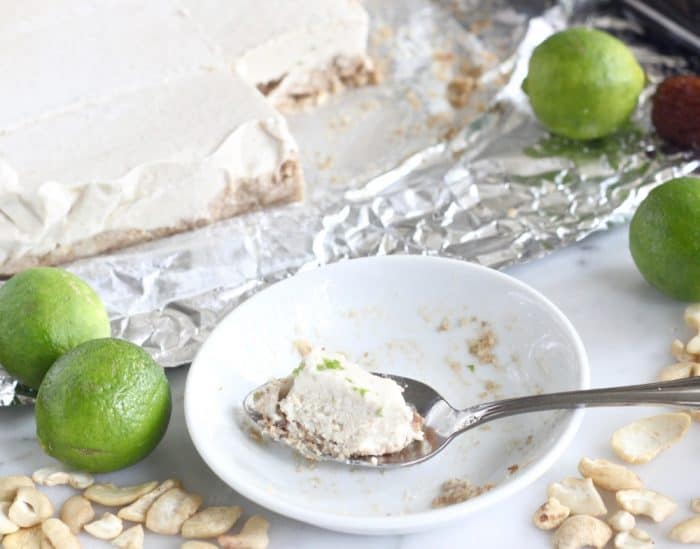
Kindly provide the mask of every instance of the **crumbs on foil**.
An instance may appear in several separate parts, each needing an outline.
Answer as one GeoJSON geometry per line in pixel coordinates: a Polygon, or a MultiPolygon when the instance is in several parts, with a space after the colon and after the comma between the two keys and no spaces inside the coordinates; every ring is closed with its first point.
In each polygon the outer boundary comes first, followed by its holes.
{"type": "MultiPolygon", "coordinates": [[[[693,172],[700,167],[700,158],[665,147],[653,131],[650,121],[650,101],[655,85],[667,75],[687,69],[690,60],[655,50],[635,24],[589,0],[562,0],[542,13],[533,11],[533,3],[520,0],[408,0],[401,2],[365,1],[373,25],[369,50],[385,77],[379,85],[354,90],[308,112],[295,114],[287,120],[299,144],[309,189],[305,203],[250,213],[201,229],[72,264],[67,268],[85,279],[100,293],[111,314],[113,335],[141,344],[166,368],[189,363],[204,340],[225,315],[256,292],[299,271],[353,257],[393,254],[442,255],[498,268],[542,256],[614,224],[625,222],[650,189],[667,179],[693,172]],[[550,34],[572,24],[590,24],[622,37],[632,48],[646,72],[649,83],[630,125],[612,137],[585,144],[549,136],[533,117],[521,87],[531,50],[550,34]]],[[[32,396],[16,390],[16,382],[0,372],[0,407],[29,401],[32,396]]]]}

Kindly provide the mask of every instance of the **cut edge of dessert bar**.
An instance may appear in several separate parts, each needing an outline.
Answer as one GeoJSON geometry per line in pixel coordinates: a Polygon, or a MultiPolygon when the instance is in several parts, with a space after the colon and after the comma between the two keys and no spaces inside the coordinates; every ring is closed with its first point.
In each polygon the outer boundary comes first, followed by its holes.
{"type": "Polygon", "coordinates": [[[357,88],[378,84],[381,76],[371,58],[367,56],[358,56],[354,57],[338,56],[331,61],[326,68],[314,69],[303,74],[292,77],[286,75],[281,78],[256,85],[260,92],[267,97],[276,108],[284,113],[290,113],[314,107],[322,103],[330,97],[341,93],[348,88],[357,88]]]}

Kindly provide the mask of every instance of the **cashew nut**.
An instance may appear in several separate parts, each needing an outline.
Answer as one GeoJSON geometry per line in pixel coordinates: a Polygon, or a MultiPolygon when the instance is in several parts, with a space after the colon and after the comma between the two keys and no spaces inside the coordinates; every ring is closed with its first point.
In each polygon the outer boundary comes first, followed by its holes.
{"type": "Polygon", "coordinates": [[[87,488],[94,483],[94,478],[89,474],[77,471],[66,470],[58,466],[49,466],[35,471],[32,475],[32,479],[36,484],[48,486],[67,485],[80,490],[87,488]]]}
{"type": "Polygon", "coordinates": [[[689,414],[679,412],[663,414],[642,419],[629,424],[615,431],[611,441],[612,447],[617,456],[629,463],[647,463],[661,452],[680,440],[688,431],[691,422],[689,414]]]}
{"type": "Polygon", "coordinates": [[[700,543],[700,516],[697,516],[680,523],[674,526],[669,534],[670,539],[682,543],[700,543]]]}
{"type": "Polygon", "coordinates": [[[610,517],[608,518],[607,522],[615,531],[620,532],[630,531],[635,528],[636,522],[635,516],[627,511],[619,510],[610,517]]]}
{"type": "Polygon", "coordinates": [[[654,543],[648,533],[639,529],[635,528],[629,531],[619,532],[614,539],[614,547],[617,549],[653,549],[654,543]]]}
{"type": "Polygon", "coordinates": [[[617,491],[623,489],[636,489],[642,487],[642,481],[635,473],[623,466],[604,459],[600,459],[592,460],[584,456],[579,463],[579,471],[583,477],[590,478],[597,487],[611,491],[617,491]]]}
{"type": "Polygon", "coordinates": [[[569,516],[570,512],[569,508],[561,504],[557,498],[551,497],[537,509],[533,517],[533,521],[536,527],[543,530],[550,530],[557,527],[569,516]]]}
{"type": "Polygon", "coordinates": [[[691,510],[696,513],[700,513],[700,498],[694,498],[691,502],[691,510]]]}
{"type": "Polygon", "coordinates": [[[218,546],[211,543],[199,541],[187,541],[181,545],[181,549],[218,549],[218,546]]]}
{"type": "Polygon", "coordinates": [[[85,531],[98,539],[107,540],[112,540],[121,534],[123,529],[123,524],[121,519],[111,513],[104,513],[100,519],[89,523],[84,526],[85,531]]]}
{"type": "Polygon", "coordinates": [[[621,490],[616,493],[616,499],[621,508],[635,515],[644,515],[649,517],[656,522],[660,522],[670,516],[677,508],[677,504],[667,497],[654,491],[642,489],[636,490],[621,490]]]}
{"type": "Polygon", "coordinates": [[[23,487],[34,487],[34,484],[30,477],[23,476],[7,476],[9,477],[0,478],[0,501],[7,501],[12,502],[16,495],[18,488],[23,487]]]}
{"type": "MultiPolygon", "coordinates": [[[[695,329],[700,334],[700,304],[694,304],[687,307],[684,313],[684,320],[689,327],[695,329]]],[[[687,352],[691,354],[700,354],[700,336],[699,334],[690,340],[686,346],[687,352]]]]}
{"type": "MultiPolygon", "coordinates": [[[[659,381],[669,381],[682,379],[686,379],[692,377],[700,376],[700,364],[691,362],[679,362],[663,369],[659,376],[659,381]]],[[[691,409],[687,411],[695,421],[700,421],[700,410],[696,409],[691,409]]]]}
{"type": "Polygon", "coordinates": [[[582,479],[570,477],[564,479],[559,483],[553,483],[549,485],[547,493],[548,497],[557,499],[562,504],[570,509],[571,514],[579,514],[595,516],[604,515],[607,511],[604,503],[601,497],[590,478],[582,479]]]}
{"type": "Polygon", "coordinates": [[[593,547],[597,549],[601,549],[605,546],[612,536],[612,530],[606,523],[599,519],[586,515],[576,515],[566,519],[553,536],[553,545],[555,549],[582,549],[588,547],[593,547]]]}
{"type": "Polygon", "coordinates": [[[35,488],[26,487],[22,487],[17,490],[14,502],[11,505],[8,512],[9,519],[18,526],[22,528],[28,528],[39,524],[53,515],[54,509],[52,504],[48,498],[41,492],[35,488]]]}
{"type": "Polygon", "coordinates": [[[70,530],[73,534],[78,534],[85,525],[94,519],[95,512],[90,501],[81,495],[74,495],[65,501],[61,509],[60,514],[60,519],[69,526],[70,530]]]}
{"type": "Polygon", "coordinates": [[[9,519],[8,514],[9,509],[11,504],[8,502],[0,502],[0,536],[6,534],[10,534],[16,532],[19,528],[16,524],[9,519]]]}
{"type": "Polygon", "coordinates": [[[670,350],[673,357],[679,362],[698,362],[698,356],[690,353],[686,350],[686,346],[683,342],[676,338],[671,344],[670,350]]]}
{"type": "Polygon", "coordinates": [[[126,530],[112,541],[112,545],[124,549],[142,549],[144,544],[144,532],[143,527],[139,524],[126,530]]]}
{"type": "Polygon", "coordinates": [[[268,532],[269,526],[269,522],[261,516],[254,516],[247,520],[239,534],[219,537],[218,541],[222,549],[266,549],[269,543],[268,532]]]}
{"type": "Polygon", "coordinates": [[[173,488],[177,488],[181,487],[181,483],[177,480],[168,479],[162,483],[155,489],[145,494],[128,506],[120,509],[117,515],[124,520],[135,522],[143,523],[146,517],[146,513],[156,499],[169,490],[173,488]]]}
{"type": "Polygon", "coordinates": [[[670,381],[689,378],[697,375],[700,373],[700,369],[698,364],[690,362],[679,362],[672,365],[665,367],[660,373],[658,377],[659,381],[670,381]]]}
{"type": "Polygon", "coordinates": [[[198,512],[183,523],[181,530],[181,535],[186,538],[214,538],[226,533],[232,528],[241,515],[241,507],[210,507],[198,512]]]}
{"type": "Polygon", "coordinates": [[[21,529],[14,533],[7,535],[2,539],[3,549],[41,549],[44,536],[41,527],[37,526],[25,529],[21,529]]]}
{"type": "Polygon", "coordinates": [[[173,488],[160,496],[147,511],[145,524],[148,529],[156,533],[170,535],[174,535],[178,534],[183,523],[189,518],[196,513],[202,502],[202,498],[198,495],[188,493],[179,488],[173,488]]]}
{"type": "Polygon", "coordinates": [[[111,483],[103,484],[95,484],[91,486],[84,492],[84,496],[91,501],[109,507],[116,507],[131,504],[145,494],[152,491],[158,484],[157,480],[137,485],[124,487],[119,487],[111,483]]]}
{"type": "Polygon", "coordinates": [[[41,528],[44,535],[54,549],[80,549],[81,546],[77,538],[70,530],[67,524],[60,520],[55,518],[50,518],[42,523],[41,528]]]}

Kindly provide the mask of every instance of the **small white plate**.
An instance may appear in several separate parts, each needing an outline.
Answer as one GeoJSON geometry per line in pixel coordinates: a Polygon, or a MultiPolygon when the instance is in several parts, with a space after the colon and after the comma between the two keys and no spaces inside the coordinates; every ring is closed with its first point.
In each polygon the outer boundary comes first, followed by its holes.
{"type": "Polygon", "coordinates": [[[433,257],[391,256],[351,260],[305,272],[260,292],[228,315],[206,341],[189,370],[185,396],[185,414],[190,435],[203,459],[219,477],[239,493],[278,513],[331,530],[365,534],[393,534],[420,531],[462,518],[518,492],[542,475],[566,448],[581,423],[582,411],[537,413],[503,419],[465,433],[434,459],[410,468],[389,471],[355,470],[333,463],[310,464],[280,444],[255,442],[242,419],[241,401],[251,389],[273,377],[287,376],[300,360],[292,342],[300,338],[344,354],[373,371],[396,373],[428,382],[456,406],[464,407],[484,400],[589,387],[589,372],[585,350],[573,326],[551,302],[524,284],[502,273],[469,263],[433,257]],[[461,503],[437,509],[430,507],[443,481],[462,477],[477,486],[495,485],[489,492],[461,503]],[[497,339],[494,363],[482,363],[470,353],[468,345],[491,328],[497,339]]]}

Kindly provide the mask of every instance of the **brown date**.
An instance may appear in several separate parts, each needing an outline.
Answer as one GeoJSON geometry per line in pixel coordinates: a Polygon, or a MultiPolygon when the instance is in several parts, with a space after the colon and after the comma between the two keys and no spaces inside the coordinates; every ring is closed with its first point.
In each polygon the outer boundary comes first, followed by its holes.
{"type": "Polygon", "coordinates": [[[652,111],[652,121],[659,135],[668,141],[682,147],[692,147],[700,149],[700,76],[685,75],[669,77],[659,85],[653,98],[652,111]]]}

